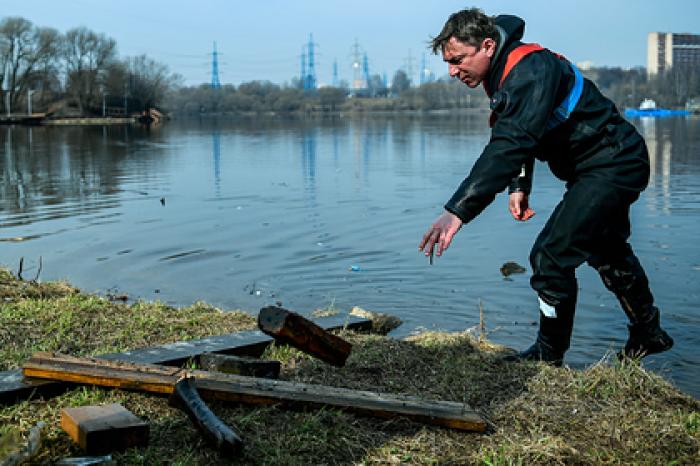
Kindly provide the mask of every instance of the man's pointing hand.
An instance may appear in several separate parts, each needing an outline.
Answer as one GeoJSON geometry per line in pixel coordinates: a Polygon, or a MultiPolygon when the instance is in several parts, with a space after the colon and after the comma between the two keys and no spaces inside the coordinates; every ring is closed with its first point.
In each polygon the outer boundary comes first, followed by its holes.
{"type": "Polygon", "coordinates": [[[454,236],[459,230],[464,222],[455,215],[446,211],[435,221],[423,237],[419,245],[419,250],[424,252],[426,256],[432,256],[433,250],[436,244],[438,246],[436,255],[440,256],[448,248],[454,236]]]}

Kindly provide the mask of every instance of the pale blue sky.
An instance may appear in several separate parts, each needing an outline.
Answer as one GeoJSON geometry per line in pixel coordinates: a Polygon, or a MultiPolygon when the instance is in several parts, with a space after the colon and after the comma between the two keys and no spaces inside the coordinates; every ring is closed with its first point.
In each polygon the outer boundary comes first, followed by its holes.
{"type": "Polygon", "coordinates": [[[410,51],[416,76],[424,52],[429,66],[440,77],[447,71],[440,60],[427,52],[426,43],[430,36],[437,34],[450,13],[471,5],[481,7],[488,14],[517,14],[527,22],[525,40],[539,43],[566,56],[574,62],[591,61],[600,66],[646,66],[646,34],[652,31],[700,33],[700,0],[574,0],[570,1],[524,0],[493,0],[481,3],[447,0],[436,2],[412,0],[358,0],[342,2],[331,0],[274,0],[242,1],[205,0],[193,1],[171,0],[0,0],[0,16],[24,16],[37,25],[53,27],[63,32],[73,27],[83,25],[112,37],[118,42],[120,56],[145,54],[168,65],[174,71],[183,75],[187,85],[210,81],[210,56],[213,40],[221,53],[220,78],[222,83],[234,84],[260,78],[283,84],[299,74],[301,48],[312,32],[317,49],[316,70],[319,83],[331,83],[333,61],[337,58],[340,78],[351,80],[352,43],[356,40],[368,55],[371,73],[386,73],[390,80],[397,69],[405,65],[410,51]]]}

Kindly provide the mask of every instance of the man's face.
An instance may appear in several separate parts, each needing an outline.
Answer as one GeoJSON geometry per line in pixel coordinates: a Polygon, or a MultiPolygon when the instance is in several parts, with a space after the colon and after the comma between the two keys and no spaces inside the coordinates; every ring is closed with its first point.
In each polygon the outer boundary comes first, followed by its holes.
{"type": "Polygon", "coordinates": [[[480,47],[467,44],[452,36],[443,47],[443,60],[448,63],[448,69],[450,77],[455,77],[471,88],[475,88],[481,83],[488,73],[491,58],[495,52],[496,46],[494,39],[487,38],[482,42],[480,47]]]}

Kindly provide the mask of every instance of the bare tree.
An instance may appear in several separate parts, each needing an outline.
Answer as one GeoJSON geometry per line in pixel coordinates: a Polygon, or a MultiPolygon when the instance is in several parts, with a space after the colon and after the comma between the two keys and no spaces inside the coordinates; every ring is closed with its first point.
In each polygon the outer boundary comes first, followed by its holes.
{"type": "Polygon", "coordinates": [[[391,86],[391,90],[393,94],[398,96],[411,87],[411,82],[408,76],[405,71],[401,70],[397,70],[393,78],[391,86]]]}
{"type": "Polygon", "coordinates": [[[60,35],[56,30],[49,28],[37,28],[29,21],[20,17],[10,17],[3,19],[0,23],[0,58],[2,62],[3,80],[10,97],[11,106],[15,107],[20,97],[25,95],[28,90],[42,88],[42,72],[47,71],[46,65],[57,61],[60,41],[60,35]]]}
{"type": "Polygon", "coordinates": [[[61,92],[61,73],[59,65],[63,38],[56,29],[42,27],[35,29],[34,34],[32,59],[28,61],[19,88],[20,93],[28,97],[28,90],[38,91],[40,103],[48,98],[53,98],[61,92]]]}
{"type": "Polygon", "coordinates": [[[2,57],[3,85],[3,90],[11,96],[9,100],[11,107],[16,99],[18,75],[21,73],[20,68],[20,62],[25,54],[26,44],[30,42],[33,26],[31,22],[21,17],[9,17],[2,20],[0,24],[0,53],[2,57]]]}
{"type": "Polygon", "coordinates": [[[162,102],[167,92],[173,88],[178,83],[179,79],[178,75],[171,74],[167,66],[154,60],[149,58],[145,55],[140,55],[126,60],[128,72],[128,84],[130,97],[137,101],[146,113],[157,104],[162,102]]]}
{"type": "Polygon", "coordinates": [[[67,87],[68,92],[77,100],[81,114],[97,103],[101,82],[104,76],[106,68],[116,59],[116,42],[103,34],[98,34],[83,27],[70,29],[66,34],[64,44],[63,53],[66,65],[67,87]]]}

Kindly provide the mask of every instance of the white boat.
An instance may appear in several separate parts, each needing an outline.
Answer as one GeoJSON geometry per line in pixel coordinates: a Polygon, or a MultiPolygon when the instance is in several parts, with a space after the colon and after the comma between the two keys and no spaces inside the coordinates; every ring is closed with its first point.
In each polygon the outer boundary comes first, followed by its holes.
{"type": "Polygon", "coordinates": [[[656,110],[657,106],[656,107],[656,102],[652,99],[645,98],[641,103],[639,106],[639,110],[642,111],[656,110]]]}

